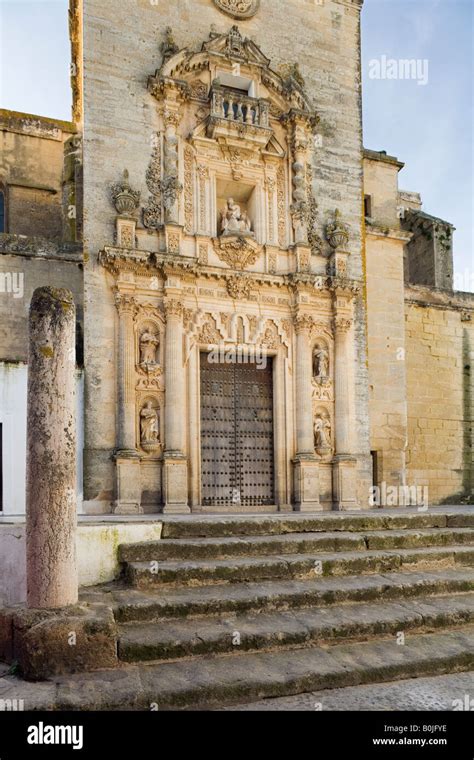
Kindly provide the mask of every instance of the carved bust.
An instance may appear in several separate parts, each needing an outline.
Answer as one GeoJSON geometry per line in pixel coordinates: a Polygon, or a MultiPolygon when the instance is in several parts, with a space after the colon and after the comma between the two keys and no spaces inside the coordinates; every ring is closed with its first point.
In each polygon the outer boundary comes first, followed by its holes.
{"type": "Polygon", "coordinates": [[[229,198],[225,207],[221,214],[221,234],[226,235],[231,235],[252,234],[251,223],[246,211],[241,212],[241,207],[236,203],[235,203],[233,198],[229,198]]]}

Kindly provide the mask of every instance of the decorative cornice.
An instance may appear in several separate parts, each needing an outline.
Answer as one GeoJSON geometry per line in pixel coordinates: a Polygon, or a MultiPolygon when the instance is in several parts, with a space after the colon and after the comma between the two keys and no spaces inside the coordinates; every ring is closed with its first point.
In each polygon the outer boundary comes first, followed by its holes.
{"type": "Polygon", "coordinates": [[[140,251],[134,249],[112,248],[106,247],[98,253],[98,260],[102,266],[115,275],[123,271],[138,273],[148,272],[152,264],[152,254],[150,252],[140,251]]]}
{"type": "Polygon", "coordinates": [[[342,295],[356,296],[362,291],[362,283],[358,281],[338,275],[336,275],[328,278],[328,287],[331,292],[342,295]]]}

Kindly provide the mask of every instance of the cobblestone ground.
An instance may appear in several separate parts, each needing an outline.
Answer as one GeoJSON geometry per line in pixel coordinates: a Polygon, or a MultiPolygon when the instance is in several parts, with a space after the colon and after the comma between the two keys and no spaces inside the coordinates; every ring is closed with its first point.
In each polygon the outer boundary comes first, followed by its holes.
{"type": "Polygon", "coordinates": [[[474,671],[452,675],[412,679],[382,684],[367,685],[314,692],[284,698],[268,699],[253,703],[220,708],[225,711],[313,711],[317,710],[336,711],[402,711],[406,710],[425,711],[449,711],[460,708],[467,709],[467,704],[474,712],[474,671]]]}

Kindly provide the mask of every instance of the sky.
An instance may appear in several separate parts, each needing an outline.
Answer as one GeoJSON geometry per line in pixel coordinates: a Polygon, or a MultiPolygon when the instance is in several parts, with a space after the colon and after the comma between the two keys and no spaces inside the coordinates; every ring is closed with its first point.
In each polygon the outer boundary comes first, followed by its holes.
{"type": "MultiPolygon", "coordinates": [[[[365,0],[362,16],[364,144],[367,148],[386,151],[407,164],[400,174],[400,188],[421,192],[425,211],[454,223],[455,285],[458,290],[474,290],[474,203],[473,186],[474,164],[473,84],[474,78],[474,0],[365,0]],[[390,61],[415,60],[419,68],[416,78],[407,79],[399,69],[397,79],[386,78],[395,70],[390,61]]],[[[69,78],[70,52],[68,33],[67,0],[0,0],[0,107],[69,120],[71,116],[71,98],[69,78]]]]}

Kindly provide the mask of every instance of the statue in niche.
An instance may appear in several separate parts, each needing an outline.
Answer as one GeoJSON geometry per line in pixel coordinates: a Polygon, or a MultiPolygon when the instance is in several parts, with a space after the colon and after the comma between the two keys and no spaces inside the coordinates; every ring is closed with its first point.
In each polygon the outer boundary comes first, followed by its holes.
{"type": "Polygon", "coordinates": [[[251,223],[246,211],[241,212],[241,207],[236,203],[235,203],[233,198],[229,198],[225,208],[221,214],[222,218],[221,227],[221,234],[225,234],[229,235],[236,234],[252,234],[251,223]]]}
{"type": "Polygon", "coordinates": [[[331,423],[327,414],[323,414],[319,413],[316,417],[314,424],[314,429],[315,449],[320,453],[324,453],[331,450],[331,423]]]}
{"type": "Polygon", "coordinates": [[[329,353],[324,347],[318,346],[314,349],[313,358],[313,377],[316,379],[323,379],[329,377],[329,363],[330,365],[329,353]]]}
{"type": "Polygon", "coordinates": [[[141,443],[146,445],[149,444],[155,444],[159,443],[159,424],[158,411],[153,407],[151,399],[149,400],[142,409],[140,413],[140,435],[141,443]]]}
{"type": "Polygon", "coordinates": [[[146,327],[140,338],[140,363],[143,365],[157,365],[157,352],[160,342],[158,334],[151,332],[152,331],[146,327]]]}

